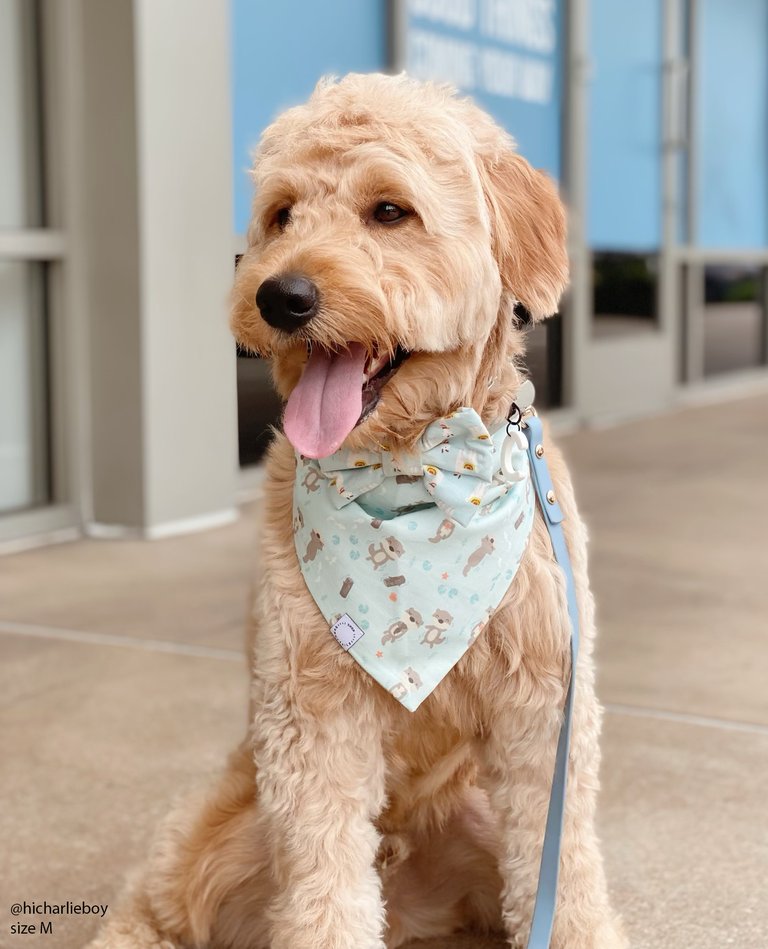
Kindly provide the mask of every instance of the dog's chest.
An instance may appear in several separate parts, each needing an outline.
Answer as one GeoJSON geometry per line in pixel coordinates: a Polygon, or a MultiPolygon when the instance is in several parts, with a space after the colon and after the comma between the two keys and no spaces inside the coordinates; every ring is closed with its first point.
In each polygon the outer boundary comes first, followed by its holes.
{"type": "Polygon", "coordinates": [[[383,749],[386,763],[386,782],[388,805],[383,822],[395,824],[407,820],[412,809],[422,802],[429,802],[430,807],[439,806],[441,796],[460,786],[464,786],[475,778],[477,767],[473,749],[474,736],[465,735],[452,724],[443,720],[439,722],[430,716],[423,717],[416,727],[412,724],[385,737],[383,749]]]}

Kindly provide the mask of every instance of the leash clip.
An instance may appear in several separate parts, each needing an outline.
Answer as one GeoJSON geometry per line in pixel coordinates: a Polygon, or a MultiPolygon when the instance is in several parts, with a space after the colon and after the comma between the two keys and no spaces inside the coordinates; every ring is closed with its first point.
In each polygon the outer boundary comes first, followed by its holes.
{"type": "Polygon", "coordinates": [[[506,421],[506,434],[511,437],[510,427],[513,427],[516,431],[520,430],[523,417],[523,412],[515,402],[512,401],[506,421]]]}
{"type": "Polygon", "coordinates": [[[530,405],[522,409],[513,401],[510,407],[506,428],[507,435],[511,435],[510,426],[516,431],[527,428],[525,419],[537,415],[535,407],[530,405]]]}
{"type": "Polygon", "coordinates": [[[511,404],[507,421],[507,434],[510,434],[510,425],[518,430],[526,427],[524,419],[532,415],[536,415],[536,411],[533,404],[535,399],[535,387],[529,378],[522,383],[515,396],[515,400],[511,404]]]}
{"type": "Polygon", "coordinates": [[[507,483],[514,483],[524,480],[528,475],[527,465],[523,465],[526,455],[528,444],[526,437],[522,431],[524,417],[529,414],[528,409],[522,409],[513,401],[508,414],[506,428],[506,437],[501,445],[500,472],[507,483]]]}

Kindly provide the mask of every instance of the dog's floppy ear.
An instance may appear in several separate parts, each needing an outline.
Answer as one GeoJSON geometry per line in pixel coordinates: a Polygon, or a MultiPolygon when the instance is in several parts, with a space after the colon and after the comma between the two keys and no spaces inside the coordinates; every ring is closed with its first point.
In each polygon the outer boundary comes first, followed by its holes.
{"type": "Polygon", "coordinates": [[[565,212],[553,181],[545,174],[532,168],[528,162],[509,146],[498,149],[492,158],[479,157],[479,170],[491,218],[493,249],[499,268],[503,286],[528,310],[534,320],[554,314],[568,280],[568,267],[565,212]]]}

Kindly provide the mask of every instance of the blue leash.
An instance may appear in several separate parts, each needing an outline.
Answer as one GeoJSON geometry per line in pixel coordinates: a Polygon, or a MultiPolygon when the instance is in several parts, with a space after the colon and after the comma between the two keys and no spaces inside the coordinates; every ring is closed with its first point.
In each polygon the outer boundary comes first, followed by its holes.
{"type": "Polygon", "coordinates": [[[549,949],[556,908],[560,853],[566,791],[574,693],[574,678],[579,646],[579,620],[573,573],[562,526],[564,516],[558,503],[545,456],[542,423],[535,414],[519,420],[527,440],[532,479],[548,531],[555,558],[566,578],[567,603],[571,626],[571,674],[564,706],[563,720],[559,736],[541,857],[538,886],[527,949],[549,949]]]}

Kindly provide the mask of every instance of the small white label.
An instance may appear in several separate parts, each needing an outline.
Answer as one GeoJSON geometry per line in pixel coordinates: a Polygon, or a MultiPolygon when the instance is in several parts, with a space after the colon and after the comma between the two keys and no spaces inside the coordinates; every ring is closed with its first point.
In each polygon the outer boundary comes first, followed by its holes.
{"type": "Polygon", "coordinates": [[[336,640],[345,650],[349,650],[354,644],[362,638],[364,632],[348,614],[343,614],[331,627],[331,631],[336,640]]]}

